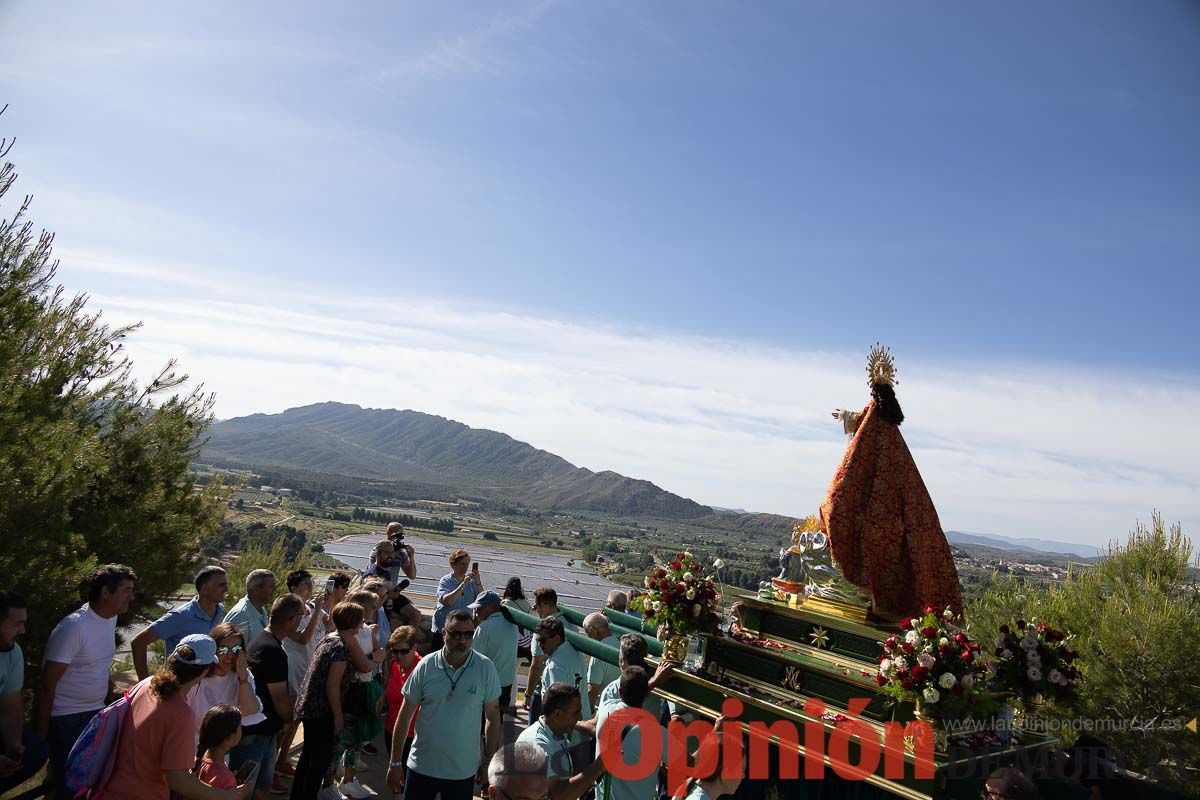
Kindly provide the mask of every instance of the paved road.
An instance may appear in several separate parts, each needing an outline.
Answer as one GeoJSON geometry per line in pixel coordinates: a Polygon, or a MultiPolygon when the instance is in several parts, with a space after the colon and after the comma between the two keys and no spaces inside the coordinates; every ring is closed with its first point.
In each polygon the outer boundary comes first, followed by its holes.
{"type": "MultiPolygon", "coordinates": [[[[544,585],[555,589],[563,603],[582,609],[601,608],[608,591],[623,587],[595,574],[588,566],[563,556],[509,549],[473,542],[469,548],[473,560],[478,561],[485,586],[501,593],[509,577],[520,576],[527,597],[532,600],[532,591],[544,585]]],[[[408,592],[434,596],[439,579],[449,572],[448,555],[455,547],[452,543],[409,535],[405,541],[414,547],[417,561],[417,576],[408,592]]],[[[325,552],[360,570],[367,566],[371,549],[381,537],[373,535],[354,535],[325,545],[325,552]]]]}

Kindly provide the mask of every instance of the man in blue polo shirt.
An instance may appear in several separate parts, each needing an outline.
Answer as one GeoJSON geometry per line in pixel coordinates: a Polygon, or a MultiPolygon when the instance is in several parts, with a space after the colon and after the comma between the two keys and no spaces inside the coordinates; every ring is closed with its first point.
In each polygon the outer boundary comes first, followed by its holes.
{"type": "Polygon", "coordinates": [[[150,644],[161,639],[164,643],[164,653],[172,653],[182,638],[190,634],[207,634],[222,620],[224,613],[222,602],[228,590],[228,579],[224,569],[217,566],[206,566],[196,574],[195,583],[197,594],[189,603],[168,612],[137,634],[131,642],[131,655],[139,681],[148,676],[147,649],[150,644]]]}
{"type": "Polygon", "coordinates": [[[474,626],[469,612],[460,609],[449,612],[445,626],[443,648],[420,660],[403,686],[403,700],[394,728],[387,782],[395,793],[404,789],[407,800],[430,800],[440,793],[442,800],[471,800],[475,783],[486,784],[486,767],[500,744],[499,678],[492,662],[472,649],[474,626]],[[411,722],[418,709],[414,740],[406,763],[400,760],[411,722]],[[479,744],[481,723],[486,715],[485,752],[481,756],[479,744]]]}

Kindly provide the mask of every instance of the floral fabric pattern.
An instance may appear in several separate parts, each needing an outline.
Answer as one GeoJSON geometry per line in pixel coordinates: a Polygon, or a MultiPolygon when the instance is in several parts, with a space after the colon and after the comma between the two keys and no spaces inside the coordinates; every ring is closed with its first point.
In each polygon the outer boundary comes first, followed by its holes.
{"type": "Polygon", "coordinates": [[[820,509],[835,559],[847,580],[871,594],[876,611],[889,615],[907,615],[927,605],[961,614],[962,598],[956,567],[933,503],[900,430],[877,414],[874,401],[865,408],[858,428],[836,472],[820,509]]]}

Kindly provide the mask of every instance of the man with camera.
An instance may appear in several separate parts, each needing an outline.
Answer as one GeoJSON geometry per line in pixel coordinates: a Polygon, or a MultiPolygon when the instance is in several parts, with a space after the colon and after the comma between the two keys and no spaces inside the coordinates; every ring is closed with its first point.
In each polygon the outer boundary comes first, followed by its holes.
{"type": "MultiPolygon", "coordinates": [[[[391,615],[396,618],[393,627],[404,625],[421,626],[421,612],[402,592],[409,584],[410,579],[416,575],[415,559],[410,545],[402,545],[399,554],[391,538],[378,541],[371,554],[371,563],[363,573],[363,580],[376,577],[388,583],[389,587],[388,596],[391,615]],[[397,563],[409,578],[397,578],[394,567],[397,563]]],[[[400,524],[392,522],[390,526],[400,524]]],[[[404,535],[401,529],[400,538],[404,535]]]]}
{"type": "Polygon", "coordinates": [[[388,567],[398,567],[411,580],[416,579],[415,551],[412,545],[405,543],[405,533],[403,525],[399,522],[393,521],[388,524],[386,531],[386,537],[392,543],[394,551],[394,558],[388,567]]]}

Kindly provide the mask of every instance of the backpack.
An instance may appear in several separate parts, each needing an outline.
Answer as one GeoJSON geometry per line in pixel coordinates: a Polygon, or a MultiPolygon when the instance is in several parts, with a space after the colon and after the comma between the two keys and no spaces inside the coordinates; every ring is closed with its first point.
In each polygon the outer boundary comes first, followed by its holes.
{"type": "Polygon", "coordinates": [[[114,768],[120,736],[124,722],[129,712],[131,699],[143,684],[139,683],[120,698],[95,714],[72,747],[66,762],[65,784],[70,796],[76,800],[84,798],[100,800],[114,768]]]}

